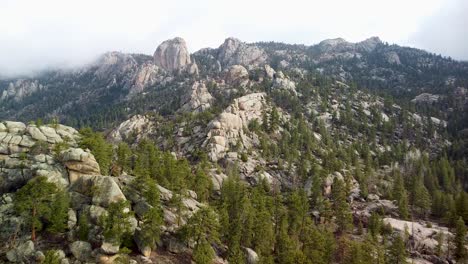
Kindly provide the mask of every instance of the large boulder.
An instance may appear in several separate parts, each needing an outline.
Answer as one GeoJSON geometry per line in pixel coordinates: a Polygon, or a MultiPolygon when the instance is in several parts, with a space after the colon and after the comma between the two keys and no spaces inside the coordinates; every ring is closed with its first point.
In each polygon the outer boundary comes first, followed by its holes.
{"type": "Polygon", "coordinates": [[[240,65],[232,65],[227,69],[226,74],[226,82],[232,84],[243,84],[248,80],[249,76],[249,74],[246,68],[240,65]]]}
{"type": "Polygon", "coordinates": [[[34,243],[30,240],[28,240],[17,247],[7,252],[6,255],[7,259],[11,262],[29,262],[28,259],[34,254],[35,250],[34,243]]]}
{"type": "Polygon", "coordinates": [[[437,237],[438,233],[443,233],[446,239],[451,239],[453,235],[449,232],[447,228],[438,226],[434,223],[431,223],[431,227],[426,227],[428,226],[417,222],[413,222],[401,220],[393,218],[384,218],[383,220],[384,224],[389,225],[403,236],[408,231],[414,241],[415,246],[414,246],[417,251],[421,253],[431,254],[435,253],[438,245],[437,237]]]}
{"type": "Polygon", "coordinates": [[[92,248],[90,243],[83,241],[75,241],[69,245],[70,250],[74,257],[80,261],[86,261],[90,259],[91,258],[92,248]]]}
{"type": "Polygon", "coordinates": [[[176,38],[165,41],[158,46],[153,56],[155,65],[164,69],[169,72],[177,72],[183,69],[187,66],[191,64],[190,54],[188,51],[185,40],[177,36],[176,38]]]}
{"type": "Polygon", "coordinates": [[[126,200],[126,198],[116,182],[113,177],[109,176],[99,176],[84,175],[77,179],[71,186],[70,190],[77,192],[86,196],[92,197],[92,204],[104,207],[108,207],[111,203],[126,200]]]}
{"type": "Polygon", "coordinates": [[[84,175],[100,175],[100,170],[99,165],[92,154],[88,151],[84,151],[83,149],[77,148],[69,148],[61,153],[61,159],[65,166],[68,170],[69,174],[69,179],[70,183],[74,183],[78,179],[84,175]]]}
{"type": "Polygon", "coordinates": [[[150,132],[151,128],[154,127],[154,123],[146,116],[142,115],[134,115],[129,119],[123,122],[115,128],[109,133],[108,139],[114,142],[120,142],[134,135],[137,135],[137,139],[141,134],[150,132]]]}

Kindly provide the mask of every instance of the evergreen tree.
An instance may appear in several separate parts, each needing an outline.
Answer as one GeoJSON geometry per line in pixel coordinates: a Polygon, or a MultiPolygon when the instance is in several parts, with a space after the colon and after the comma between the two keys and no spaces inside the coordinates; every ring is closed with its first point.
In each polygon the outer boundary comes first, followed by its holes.
{"type": "Polygon", "coordinates": [[[336,222],[338,226],[338,231],[341,233],[345,232],[349,229],[352,222],[352,217],[349,205],[346,199],[346,187],[343,181],[337,178],[335,178],[333,185],[332,193],[333,201],[333,207],[336,219],[336,222]]]}
{"type": "Polygon", "coordinates": [[[419,211],[421,215],[426,216],[428,213],[431,207],[431,198],[429,193],[427,189],[424,185],[424,180],[423,182],[422,176],[418,176],[414,185],[414,190],[413,197],[414,195],[413,203],[415,206],[419,211]]]}
{"type": "Polygon", "coordinates": [[[132,152],[129,146],[124,142],[122,142],[118,144],[116,151],[116,156],[117,158],[116,163],[120,166],[121,170],[128,172],[131,170],[131,165],[132,152]]]}
{"type": "Polygon", "coordinates": [[[118,202],[114,202],[110,204],[107,210],[107,213],[102,215],[99,222],[103,230],[102,232],[106,241],[111,243],[115,245],[120,245],[125,237],[130,234],[131,225],[130,218],[133,214],[133,212],[129,210],[129,202],[123,200],[118,202]]]}
{"type": "Polygon", "coordinates": [[[113,153],[112,149],[112,145],[107,143],[101,133],[95,132],[90,128],[84,128],[79,131],[82,136],[80,143],[80,147],[84,149],[90,149],[99,165],[102,173],[107,176],[110,169],[110,167],[113,153]]]}
{"type": "Polygon", "coordinates": [[[408,196],[405,188],[404,185],[403,179],[399,171],[394,171],[395,178],[394,180],[392,196],[397,202],[397,203],[399,210],[400,216],[404,219],[408,219],[409,215],[408,204],[408,196]]]}
{"type": "Polygon", "coordinates": [[[461,217],[457,220],[456,224],[454,241],[455,245],[455,257],[459,260],[465,260],[467,257],[467,252],[465,247],[466,243],[465,238],[467,233],[465,223],[461,217]]]}
{"type": "Polygon", "coordinates": [[[31,180],[24,186],[16,192],[14,204],[16,212],[23,216],[30,228],[32,241],[36,241],[36,231],[40,231],[43,226],[43,219],[49,217],[48,221],[50,222],[51,231],[58,232],[64,231],[63,224],[66,222],[67,216],[68,206],[62,190],[58,189],[54,183],[48,182],[46,177],[36,177],[31,180]],[[63,197],[57,202],[54,202],[57,196],[63,197]],[[53,207],[59,210],[59,212],[54,212],[51,211],[53,207]],[[58,215],[50,218],[55,213],[58,215]]]}
{"type": "Polygon", "coordinates": [[[388,263],[397,264],[407,264],[406,257],[407,259],[407,254],[404,241],[400,235],[397,235],[394,239],[391,245],[388,250],[388,255],[387,257],[388,263]]]}
{"type": "Polygon", "coordinates": [[[156,245],[160,240],[161,230],[164,220],[162,211],[160,207],[156,206],[151,208],[143,215],[142,220],[141,228],[142,232],[141,231],[142,236],[141,237],[143,244],[147,246],[153,250],[155,249],[156,245]]]}
{"type": "Polygon", "coordinates": [[[62,233],[66,230],[67,226],[68,216],[68,211],[70,200],[66,192],[62,190],[58,190],[55,196],[53,201],[51,202],[50,209],[46,217],[50,223],[46,230],[52,233],[62,233]]]}
{"type": "Polygon", "coordinates": [[[196,171],[195,176],[194,184],[192,189],[197,193],[197,196],[200,201],[204,202],[208,201],[211,192],[213,188],[213,182],[202,167],[203,166],[199,166],[196,171]]]}
{"type": "Polygon", "coordinates": [[[323,227],[319,227],[315,226],[309,217],[306,222],[305,227],[303,231],[300,236],[300,239],[302,243],[302,250],[307,259],[311,261],[315,264],[322,264],[331,263],[334,255],[335,247],[335,240],[332,232],[323,227]]]}
{"type": "Polygon", "coordinates": [[[90,229],[89,220],[88,215],[84,212],[82,211],[80,214],[78,221],[78,238],[83,241],[87,241],[90,229]]]}
{"type": "Polygon", "coordinates": [[[207,239],[202,238],[195,246],[193,253],[193,258],[196,264],[209,264],[213,263],[213,260],[215,256],[215,253],[213,249],[210,244],[205,240],[207,239]]]}

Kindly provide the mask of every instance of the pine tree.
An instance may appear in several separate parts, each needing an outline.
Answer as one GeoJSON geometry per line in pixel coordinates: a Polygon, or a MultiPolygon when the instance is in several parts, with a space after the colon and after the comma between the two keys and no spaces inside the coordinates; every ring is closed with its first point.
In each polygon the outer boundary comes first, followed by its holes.
{"type": "Polygon", "coordinates": [[[413,197],[414,195],[413,203],[422,215],[425,216],[427,215],[430,209],[431,205],[431,198],[429,193],[427,189],[424,185],[424,182],[422,178],[423,176],[419,175],[415,181],[414,186],[414,190],[413,197]]]}
{"type": "Polygon", "coordinates": [[[309,207],[309,203],[308,202],[306,193],[302,190],[297,190],[292,192],[289,203],[289,222],[290,234],[294,234],[296,235],[300,234],[303,228],[307,215],[309,207]]]}
{"type": "Polygon", "coordinates": [[[456,224],[454,241],[455,245],[455,256],[457,260],[465,260],[467,257],[467,252],[465,247],[466,243],[465,238],[467,232],[466,229],[465,223],[462,218],[461,216],[457,221],[456,224]]]}
{"type": "Polygon", "coordinates": [[[208,201],[211,192],[213,188],[213,183],[211,179],[208,176],[204,169],[200,166],[199,166],[196,171],[194,184],[192,189],[197,193],[197,197],[198,197],[200,201],[204,202],[208,201]]]}
{"type": "Polygon", "coordinates": [[[215,256],[215,253],[213,249],[210,244],[205,240],[207,239],[202,238],[199,243],[196,244],[193,253],[193,258],[196,264],[209,264],[213,263],[213,260],[215,256]]]}
{"type": "Polygon", "coordinates": [[[78,221],[78,238],[83,241],[87,241],[90,229],[89,220],[87,214],[82,211],[80,214],[78,221]]]}
{"type": "Polygon", "coordinates": [[[346,199],[346,187],[343,181],[337,178],[335,178],[333,185],[332,193],[333,201],[333,207],[336,219],[336,222],[338,226],[338,231],[341,233],[345,232],[349,229],[352,222],[352,217],[349,205],[346,199]]]}
{"type": "Polygon", "coordinates": [[[397,235],[394,239],[391,245],[388,250],[388,255],[387,259],[388,263],[397,264],[407,264],[406,257],[407,259],[407,254],[404,241],[400,235],[397,235]]]}
{"type": "Polygon", "coordinates": [[[397,201],[397,203],[399,210],[400,216],[404,219],[408,219],[409,215],[408,204],[408,196],[405,188],[404,185],[403,179],[399,172],[400,171],[394,171],[395,177],[393,187],[392,197],[397,201]]]}
{"type": "Polygon", "coordinates": [[[129,210],[129,202],[123,200],[118,202],[114,202],[110,204],[107,210],[107,213],[102,215],[99,222],[103,230],[102,232],[106,241],[114,244],[115,245],[120,245],[125,237],[130,234],[131,225],[130,218],[133,214],[133,212],[129,210]]]}
{"type": "MultiPolygon", "coordinates": [[[[62,192],[54,183],[48,182],[46,177],[36,177],[31,180],[24,186],[16,192],[14,204],[16,212],[17,212],[23,216],[30,227],[31,233],[31,240],[36,241],[36,231],[40,231],[43,226],[42,218],[50,217],[53,212],[51,212],[52,207],[51,206],[54,202],[56,196],[62,192]]],[[[66,220],[61,218],[63,216],[62,211],[57,213],[59,213],[59,217],[55,217],[49,220],[54,231],[61,231],[62,225],[66,220]]],[[[61,210],[68,210],[68,207],[64,201],[62,198],[60,202],[53,205],[61,210]]]]}
{"type": "Polygon", "coordinates": [[[112,149],[112,145],[107,143],[104,138],[104,137],[101,133],[95,132],[90,128],[84,128],[79,131],[82,136],[80,143],[80,147],[84,149],[90,149],[99,165],[100,169],[103,174],[108,175],[110,168],[113,153],[112,149]]]}
{"type": "Polygon", "coordinates": [[[301,234],[300,238],[302,245],[302,250],[305,256],[315,264],[322,264],[331,263],[334,254],[335,248],[335,241],[333,233],[323,227],[319,227],[315,226],[309,218],[306,222],[304,230],[301,234]]]}
{"type": "Polygon", "coordinates": [[[132,152],[129,146],[124,142],[122,142],[118,144],[116,152],[117,159],[117,163],[123,171],[129,172],[131,168],[131,162],[132,152]]]}
{"type": "Polygon", "coordinates": [[[67,226],[68,216],[68,210],[70,202],[70,199],[65,191],[61,190],[58,190],[50,206],[50,210],[48,213],[47,218],[50,223],[51,224],[47,227],[47,231],[54,233],[62,233],[66,230],[67,226]]]}
{"type": "Polygon", "coordinates": [[[141,228],[142,232],[142,237],[141,237],[143,244],[147,246],[153,250],[155,249],[156,245],[160,240],[161,230],[164,220],[163,219],[163,215],[162,211],[160,207],[152,207],[143,215],[142,220],[141,228]]]}

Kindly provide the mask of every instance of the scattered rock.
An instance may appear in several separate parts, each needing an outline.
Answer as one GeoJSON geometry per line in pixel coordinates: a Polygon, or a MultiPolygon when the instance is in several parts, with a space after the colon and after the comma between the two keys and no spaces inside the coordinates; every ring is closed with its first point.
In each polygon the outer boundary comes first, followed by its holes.
{"type": "Polygon", "coordinates": [[[86,261],[90,259],[91,257],[92,250],[91,245],[90,243],[83,241],[76,241],[72,243],[69,246],[71,252],[75,258],[81,261],[86,261]]]}

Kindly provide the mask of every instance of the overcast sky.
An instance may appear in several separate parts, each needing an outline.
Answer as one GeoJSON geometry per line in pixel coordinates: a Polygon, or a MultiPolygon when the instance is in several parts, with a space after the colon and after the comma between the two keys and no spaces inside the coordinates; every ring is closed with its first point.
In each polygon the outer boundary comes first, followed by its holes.
{"type": "Polygon", "coordinates": [[[468,20],[465,14],[468,10],[468,0],[289,0],[285,1],[265,0],[186,0],[134,0],[130,1],[110,0],[0,0],[0,75],[20,74],[58,66],[74,66],[86,63],[105,51],[117,51],[152,54],[161,41],[177,36],[184,37],[191,52],[204,47],[218,47],[226,37],[234,36],[246,42],[264,41],[279,41],[288,43],[315,44],[324,39],[342,37],[349,41],[356,42],[372,36],[379,36],[383,41],[420,48],[458,59],[468,60],[468,20]]]}

